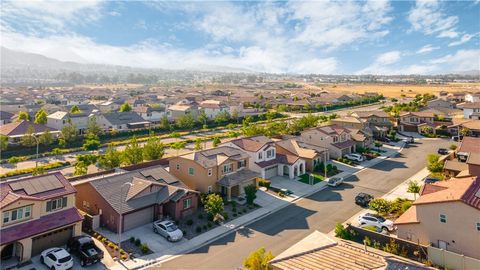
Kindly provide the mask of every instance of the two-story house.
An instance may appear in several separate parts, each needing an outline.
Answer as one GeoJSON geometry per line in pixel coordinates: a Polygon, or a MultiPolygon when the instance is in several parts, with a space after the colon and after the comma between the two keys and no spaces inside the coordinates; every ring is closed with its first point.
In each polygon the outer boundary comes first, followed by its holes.
{"type": "Polygon", "coordinates": [[[262,178],[269,179],[275,176],[286,176],[291,179],[294,179],[299,176],[305,174],[306,170],[305,160],[296,155],[286,152],[281,154],[277,153],[276,146],[274,141],[264,136],[252,136],[254,137],[239,138],[223,144],[232,147],[239,149],[247,153],[250,157],[249,161],[251,170],[260,173],[262,178]]]}
{"type": "Polygon", "coordinates": [[[62,128],[70,122],[75,126],[80,134],[85,133],[87,128],[89,117],[90,117],[88,113],[76,113],[76,114],[63,111],[58,111],[47,116],[47,126],[54,129],[58,130],[62,130],[62,128]]]}
{"type": "Polygon", "coordinates": [[[220,101],[214,100],[205,100],[200,103],[199,108],[204,111],[208,118],[212,119],[216,117],[219,113],[223,112],[227,112],[230,113],[230,108],[224,103],[220,101]]]}
{"type": "Polygon", "coordinates": [[[422,127],[427,126],[435,133],[434,114],[431,112],[425,111],[423,112],[405,112],[401,113],[398,125],[398,130],[401,132],[416,132],[421,133],[422,127]]]}
{"type": "Polygon", "coordinates": [[[135,112],[131,111],[129,112],[116,112],[104,113],[97,116],[96,120],[99,126],[103,129],[108,131],[110,130],[123,131],[140,128],[145,128],[149,126],[151,122],[146,121],[135,112]]]}
{"type": "Polygon", "coordinates": [[[457,107],[463,110],[463,115],[465,119],[470,119],[473,114],[477,114],[480,113],[480,102],[470,102],[466,103],[458,104],[457,107]]]}
{"type": "Polygon", "coordinates": [[[165,108],[163,107],[154,108],[149,106],[143,106],[139,107],[136,107],[132,110],[141,116],[145,121],[148,121],[152,123],[159,123],[162,118],[165,114],[166,116],[165,108]]]}
{"type": "Polygon", "coordinates": [[[378,138],[385,137],[387,133],[393,126],[393,124],[390,118],[389,114],[383,111],[357,111],[353,112],[351,116],[359,118],[366,123],[373,133],[374,137],[378,138]]]}
{"type": "Polygon", "coordinates": [[[1,213],[0,226],[0,241],[2,269],[24,262],[48,248],[61,246],[67,243],[70,238],[81,234],[82,217],[75,207],[76,190],[60,172],[0,183],[0,209],[1,213]]]}
{"type": "Polygon", "coordinates": [[[171,120],[175,120],[187,114],[191,115],[196,119],[198,115],[199,111],[198,104],[197,102],[191,99],[185,99],[180,101],[175,104],[168,107],[167,110],[167,115],[171,120]]]}
{"type": "Polygon", "coordinates": [[[187,217],[196,211],[198,204],[198,192],[189,189],[177,178],[160,166],[141,170],[111,175],[100,178],[83,180],[74,184],[77,191],[77,208],[99,219],[99,224],[114,232],[119,232],[120,222],[122,232],[127,231],[166,217],[177,220],[187,217]]]}
{"type": "Polygon", "coordinates": [[[301,133],[300,138],[303,142],[317,146],[323,147],[328,149],[331,157],[336,158],[342,157],[343,155],[351,153],[356,151],[356,143],[351,137],[350,130],[337,125],[328,125],[326,126],[317,127],[305,130],[301,133]]]}
{"type": "Polygon", "coordinates": [[[438,98],[433,100],[427,101],[427,107],[430,108],[448,108],[452,109],[456,106],[455,102],[450,101],[445,99],[438,98]]]}
{"type": "Polygon", "coordinates": [[[431,245],[435,247],[478,259],[480,259],[480,212],[480,179],[476,177],[459,178],[455,178],[430,184],[425,184],[420,193],[420,197],[418,197],[410,208],[395,221],[397,228],[397,237],[425,245],[431,245]]]}
{"type": "Polygon", "coordinates": [[[275,144],[277,154],[290,155],[297,156],[304,160],[306,165],[306,171],[313,172],[316,166],[322,162],[326,163],[329,159],[329,153],[327,148],[311,145],[294,138],[282,140],[280,141],[276,141],[275,144]]]}
{"type": "Polygon", "coordinates": [[[249,165],[249,155],[241,150],[227,146],[220,146],[216,148],[200,151],[174,157],[169,160],[169,172],[180,180],[191,189],[205,193],[220,192],[230,200],[234,196],[242,196],[244,193],[244,187],[251,184],[256,184],[256,180],[260,177],[259,173],[250,170],[249,165]]]}

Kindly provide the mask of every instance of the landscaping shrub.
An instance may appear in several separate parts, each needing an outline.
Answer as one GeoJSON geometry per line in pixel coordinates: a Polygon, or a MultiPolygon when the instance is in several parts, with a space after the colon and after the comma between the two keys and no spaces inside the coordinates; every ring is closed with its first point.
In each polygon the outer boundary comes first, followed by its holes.
{"type": "Polygon", "coordinates": [[[233,207],[235,208],[232,208],[232,212],[236,213],[237,212],[237,208],[233,207]]]}
{"type": "Polygon", "coordinates": [[[4,178],[14,176],[25,174],[31,174],[29,173],[36,174],[42,174],[42,172],[48,170],[61,167],[70,165],[70,162],[55,162],[44,165],[39,165],[38,168],[28,168],[12,170],[4,174],[0,174],[0,178],[4,178]]]}
{"type": "Polygon", "coordinates": [[[144,254],[148,253],[150,249],[149,250],[149,246],[145,243],[144,243],[140,245],[140,249],[143,254],[144,254]]]}
{"type": "Polygon", "coordinates": [[[207,225],[208,228],[211,228],[213,226],[212,223],[208,222],[207,225]]]}
{"type": "Polygon", "coordinates": [[[125,254],[123,256],[122,254],[120,258],[122,259],[120,260],[126,260],[127,259],[127,255],[125,254]]]}
{"type": "Polygon", "coordinates": [[[141,244],[141,241],[138,237],[135,241],[135,245],[138,246],[142,245],[141,244]]]}
{"type": "Polygon", "coordinates": [[[204,225],[203,228],[203,230],[207,230],[207,225],[204,225]]]}
{"type": "Polygon", "coordinates": [[[450,145],[449,149],[452,150],[456,150],[457,149],[457,145],[453,144],[451,145],[450,145]]]}
{"type": "Polygon", "coordinates": [[[237,213],[233,213],[233,217],[237,217],[237,213]]]}
{"type": "Polygon", "coordinates": [[[335,236],[346,240],[352,240],[355,235],[354,231],[353,230],[349,230],[344,227],[343,224],[339,223],[337,223],[335,227],[335,236]]]}
{"type": "Polygon", "coordinates": [[[129,238],[129,242],[131,243],[135,243],[135,236],[134,238],[133,236],[129,238]]]}
{"type": "Polygon", "coordinates": [[[187,231],[186,230],[182,230],[183,235],[186,236],[187,235],[187,231]]]}
{"type": "Polygon", "coordinates": [[[198,217],[198,219],[203,219],[203,215],[201,214],[199,214],[198,217]]]}
{"type": "Polygon", "coordinates": [[[252,184],[252,185],[245,186],[244,188],[247,204],[252,205],[256,197],[256,194],[257,190],[256,186],[252,184]]]}
{"type": "Polygon", "coordinates": [[[202,228],[199,226],[196,227],[196,232],[199,233],[202,231],[202,228]]]}
{"type": "Polygon", "coordinates": [[[228,221],[229,217],[227,212],[223,212],[222,216],[223,216],[226,221],[227,219],[228,221]]]}
{"type": "Polygon", "coordinates": [[[231,201],[232,208],[236,208],[237,204],[236,201],[231,201]]]}
{"type": "Polygon", "coordinates": [[[247,209],[245,207],[242,211],[243,213],[247,213],[247,209]]]}
{"type": "Polygon", "coordinates": [[[391,202],[382,198],[375,198],[369,202],[369,208],[373,210],[380,214],[387,214],[391,212],[391,202]]]}
{"type": "Polygon", "coordinates": [[[267,189],[270,188],[271,182],[271,181],[264,179],[260,179],[259,182],[259,186],[267,188],[267,189]]]}
{"type": "Polygon", "coordinates": [[[363,241],[367,246],[372,246],[372,240],[367,236],[366,235],[363,241]]]}
{"type": "Polygon", "coordinates": [[[190,220],[187,220],[186,224],[189,226],[193,225],[193,223],[194,223],[192,219],[188,219],[190,220]]]}

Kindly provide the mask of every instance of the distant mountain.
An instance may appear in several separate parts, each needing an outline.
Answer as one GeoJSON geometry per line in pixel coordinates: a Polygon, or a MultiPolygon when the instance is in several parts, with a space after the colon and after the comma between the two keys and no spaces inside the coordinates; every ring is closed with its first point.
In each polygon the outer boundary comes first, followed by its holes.
{"type": "Polygon", "coordinates": [[[467,71],[461,71],[453,72],[453,74],[455,74],[467,76],[475,76],[480,77],[480,70],[469,70],[467,71]]]}

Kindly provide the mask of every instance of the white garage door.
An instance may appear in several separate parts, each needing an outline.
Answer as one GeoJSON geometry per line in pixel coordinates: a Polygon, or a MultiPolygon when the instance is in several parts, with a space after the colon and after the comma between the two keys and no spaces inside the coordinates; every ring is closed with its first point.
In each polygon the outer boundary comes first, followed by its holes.
{"type": "Polygon", "coordinates": [[[128,214],[124,216],[124,220],[123,231],[126,231],[137,227],[148,223],[152,222],[154,216],[153,214],[154,206],[147,208],[128,214]]]}
{"type": "Polygon", "coordinates": [[[265,178],[268,179],[269,179],[277,175],[278,174],[277,171],[278,171],[277,166],[273,166],[275,167],[266,168],[265,171],[265,178]]]}

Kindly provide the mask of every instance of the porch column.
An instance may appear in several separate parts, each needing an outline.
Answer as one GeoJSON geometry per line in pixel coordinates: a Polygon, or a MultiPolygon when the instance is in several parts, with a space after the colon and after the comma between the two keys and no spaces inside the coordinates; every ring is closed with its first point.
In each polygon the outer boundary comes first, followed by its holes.
{"type": "Polygon", "coordinates": [[[229,201],[230,203],[231,199],[231,187],[227,187],[227,201],[229,201]]]}

